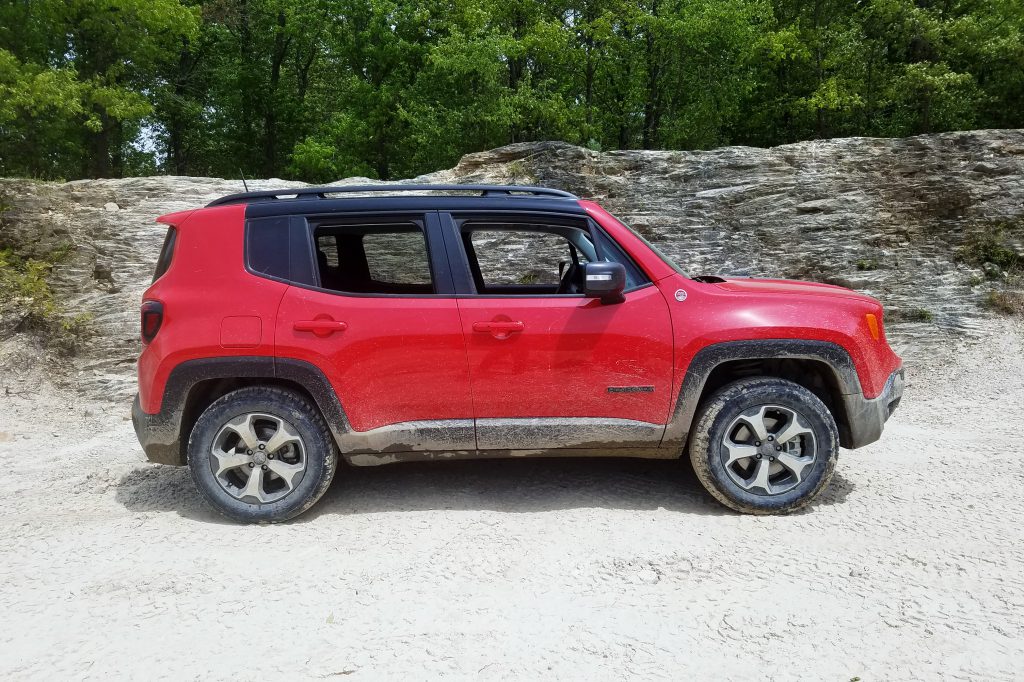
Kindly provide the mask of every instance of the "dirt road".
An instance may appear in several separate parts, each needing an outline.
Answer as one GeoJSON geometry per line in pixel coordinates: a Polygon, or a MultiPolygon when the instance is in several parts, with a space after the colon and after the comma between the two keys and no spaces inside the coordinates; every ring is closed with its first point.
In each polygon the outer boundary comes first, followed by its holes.
{"type": "Polygon", "coordinates": [[[126,417],[128,405],[87,404],[42,382],[0,386],[0,454],[6,491],[0,498],[0,601],[4,608],[0,653],[0,678],[254,678],[277,674],[298,678],[395,679],[449,678],[617,680],[629,675],[677,680],[708,673],[718,679],[1014,679],[1024,675],[1024,553],[1020,523],[1024,483],[1024,345],[1020,328],[1007,328],[911,362],[908,395],[882,441],[858,452],[844,452],[831,487],[811,509],[791,517],[746,517],[727,512],[704,494],[692,473],[680,463],[615,460],[456,462],[344,470],[313,512],[284,526],[242,527],[223,522],[202,506],[185,470],[145,464],[126,417]]]}

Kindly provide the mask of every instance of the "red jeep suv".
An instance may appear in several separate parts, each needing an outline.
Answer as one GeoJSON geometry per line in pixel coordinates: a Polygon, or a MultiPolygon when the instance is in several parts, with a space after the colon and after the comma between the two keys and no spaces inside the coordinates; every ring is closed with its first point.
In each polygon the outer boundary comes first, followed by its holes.
{"type": "Polygon", "coordinates": [[[667,256],[600,207],[563,191],[534,187],[462,185],[400,185],[295,189],[231,195],[200,209],[160,217],[169,227],[152,286],[145,292],[141,312],[143,350],[138,362],[139,394],[133,406],[133,425],[149,460],[188,467],[200,492],[217,510],[238,521],[272,522],[293,518],[313,505],[332,482],[339,454],[351,465],[374,465],[415,460],[531,456],[619,456],[674,459],[686,454],[709,493],[733,510],[752,513],[784,513],[807,505],[830,481],[840,447],[856,448],[877,440],[903,393],[902,362],[886,343],[879,301],[843,288],[815,283],[684,275],[667,256]]]}

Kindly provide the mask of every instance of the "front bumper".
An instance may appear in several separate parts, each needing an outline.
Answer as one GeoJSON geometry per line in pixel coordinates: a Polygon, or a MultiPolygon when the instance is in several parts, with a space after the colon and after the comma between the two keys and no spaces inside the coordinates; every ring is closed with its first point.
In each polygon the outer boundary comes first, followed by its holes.
{"type": "Polygon", "coordinates": [[[905,376],[902,366],[891,374],[879,396],[873,399],[865,399],[862,394],[857,394],[844,396],[846,406],[847,424],[841,426],[841,444],[845,447],[851,449],[862,447],[876,441],[880,438],[885,424],[898,406],[903,396],[905,376]]]}
{"type": "Polygon", "coordinates": [[[140,443],[149,461],[162,464],[182,465],[185,460],[180,439],[180,413],[174,412],[170,414],[149,414],[143,411],[139,396],[136,394],[131,411],[133,426],[140,443]]]}

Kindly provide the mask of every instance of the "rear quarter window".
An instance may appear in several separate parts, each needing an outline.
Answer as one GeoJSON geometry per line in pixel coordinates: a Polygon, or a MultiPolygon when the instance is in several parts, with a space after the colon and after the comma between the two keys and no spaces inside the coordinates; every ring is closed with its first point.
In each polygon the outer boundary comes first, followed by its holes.
{"type": "Polygon", "coordinates": [[[276,217],[248,221],[247,231],[247,258],[249,268],[256,274],[268,276],[288,281],[290,275],[289,222],[288,217],[276,217]]]}
{"type": "Polygon", "coordinates": [[[154,282],[166,273],[171,263],[176,241],[176,230],[173,226],[168,228],[158,260],[152,281],[154,282]]]}

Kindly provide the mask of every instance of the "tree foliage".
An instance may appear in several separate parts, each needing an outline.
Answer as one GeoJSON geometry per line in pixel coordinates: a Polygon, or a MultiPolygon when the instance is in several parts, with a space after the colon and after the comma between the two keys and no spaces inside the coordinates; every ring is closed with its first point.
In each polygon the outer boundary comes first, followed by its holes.
{"type": "Polygon", "coordinates": [[[462,154],[518,141],[560,139],[601,149],[634,148],[697,149],[726,144],[766,145],[844,135],[896,136],[956,129],[1024,126],[1024,6],[1015,0],[474,0],[0,0],[0,173],[47,177],[83,177],[151,173],[275,176],[324,182],[352,174],[391,179],[449,166],[462,154]]]}

